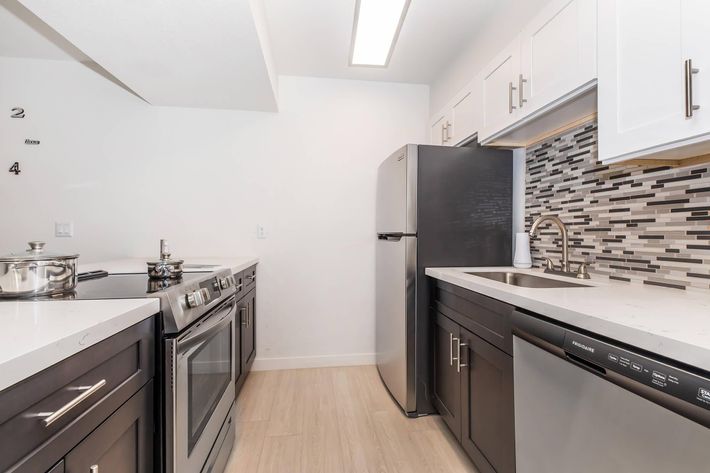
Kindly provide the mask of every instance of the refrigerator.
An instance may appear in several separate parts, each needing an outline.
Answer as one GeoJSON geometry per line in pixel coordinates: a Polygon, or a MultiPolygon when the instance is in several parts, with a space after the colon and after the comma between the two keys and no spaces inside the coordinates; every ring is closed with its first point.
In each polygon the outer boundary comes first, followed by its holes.
{"type": "Polygon", "coordinates": [[[376,363],[382,381],[405,414],[411,417],[433,413],[430,384],[433,376],[433,326],[435,318],[429,307],[431,286],[425,275],[425,267],[510,266],[512,259],[512,151],[483,148],[475,144],[463,147],[450,147],[408,144],[389,156],[378,168],[376,206],[376,363]]]}

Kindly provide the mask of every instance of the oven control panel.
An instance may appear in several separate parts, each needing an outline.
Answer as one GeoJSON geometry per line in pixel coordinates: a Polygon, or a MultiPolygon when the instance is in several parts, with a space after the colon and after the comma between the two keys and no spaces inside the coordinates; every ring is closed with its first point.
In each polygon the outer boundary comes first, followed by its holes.
{"type": "Polygon", "coordinates": [[[591,369],[600,368],[614,372],[668,394],[704,408],[710,410],[710,379],[686,371],[661,362],[571,331],[566,331],[563,348],[571,360],[583,363],[586,361],[592,364],[591,369]]]}

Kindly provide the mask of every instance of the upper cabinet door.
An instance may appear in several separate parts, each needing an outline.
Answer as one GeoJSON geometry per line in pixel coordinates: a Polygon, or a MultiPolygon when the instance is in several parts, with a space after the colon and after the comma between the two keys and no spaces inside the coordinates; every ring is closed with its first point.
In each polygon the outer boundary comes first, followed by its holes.
{"type": "Polygon", "coordinates": [[[464,141],[476,133],[479,127],[480,101],[480,89],[476,87],[476,83],[472,82],[457,95],[454,100],[451,109],[451,125],[449,140],[447,144],[455,145],[464,141]]]}
{"type": "Polygon", "coordinates": [[[692,111],[692,116],[687,120],[692,136],[710,133],[710,0],[682,0],[681,8],[683,55],[683,71],[685,80],[685,64],[687,60],[692,69],[697,69],[697,72],[690,71],[689,79],[692,90],[692,102],[687,105],[699,107],[692,111]]]}
{"type": "Polygon", "coordinates": [[[436,145],[443,145],[445,142],[445,134],[446,116],[443,114],[439,114],[435,116],[435,117],[431,125],[430,130],[430,140],[431,144],[436,145]]]}
{"type": "Polygon", "coordinates": [[[518,37],[484,69],[480,83],[482,87],[482,118],[479,140],[480,142],[502,130],[514,122],[518,115],[518,76],[520,68],[519,58],[520,50],[520,42],[518,37]]]}
{"type": "Polygon", "coordinates": [[[517,104],[522,115],[528,115],[541,109],[558,105],[567,98],[583,89],[592,87],[597,76],[596,49],[597,23],[597,0],[555,0],[542,10],[524,29],[521,36],[521,69],[517,78],[519,91],[517,104]]]}
{"type": "Polygon", "coordinates": [[[622,160],[636,157],[657,146],[680,140],[689,135],[693,122],[685,117],[685,98],[682,9],[683,0],[599,0],[599,56],[598,74],[599,156],[601,160],[622,160]]]}

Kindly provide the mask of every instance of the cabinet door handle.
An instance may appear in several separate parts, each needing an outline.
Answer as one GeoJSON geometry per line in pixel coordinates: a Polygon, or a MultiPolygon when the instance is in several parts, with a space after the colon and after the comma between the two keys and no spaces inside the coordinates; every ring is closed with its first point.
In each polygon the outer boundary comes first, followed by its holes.
{"type": "Polygon", "coordinates": [[[453,342],[454,338],[452,333],[449,333],[450,349],[450,366],[453,366],[454,357],[453,356],[453,342]]]}
{"type": "Polygon", "coordinates": [[[684,61],[685,82],[684,80],[685,90],[685,114],[686,118],[692,118],[694,111],[699,109],[701,106],[693,104],[693,74],[699,73],[699,69],[692,67],[692,59],[688,59],[684,61]]]}
{"type": "MultiPolygon", "coordinates": [[[[460,367],[459,369],[458,366],[460,363],[460,348],[457,348],[457,355],[456,357],[452,357],[452,361],[456,361],[457,363],[457,371],[460,371],[460,367]]],[[[459,347],[460,343],[460,339],[456,337],[452,337],[452,342],[455,341],[456,346],[459,347]]]]}
{"type": "Polygon", "coordinates": [[[517,88],[513,86],[512,80],[509,84],[508,94],[509,96],[509,114],[512,114],[514,109],[518,108],[517,107],[513,105],[513,91],[518,89],[517,88]]]}
{"type": "Polygon", "coordinates": [[[523,106],[527,101],[528,100],[524,98],[524,84],[527,83],[527,79],[523,78],[523,74],[519,74],[518,88],[519,102],[519,107],[522,108],[523,106]]]}
{"type": "Polygon", "coordinates": [[[247,327],[251,327],[252,323],[252,305],[250,300],[247,305],[247,327]]]}
{"type": "Polygon", "coordinates": [[[90,468],[89,473],[99,473],[99,466],[97,465],[92,465],[90,468]]]}
{"type": "Polygon", "coordinates": [[[445,123],[445,128],[444,126],[445,132],[445,142],[449,142],[451,138],[450,133],[450,129],[451,131],[452,124],[447,120],[445,123]]]}
{"type": "Polygon", "coordinates": [[[468,347],[468,343],[459,343],[461,342],[457,343],[457,359],[456,357],[457,363],[457,373],[460,373],[462,367],[466,367],[469,365],[467,364],[461,363],[461,347],[468,347]]]}
{"type": "Polygon", "coordinates": [[[39,414],[45,417],[43,420],[44,427],[48,427],[96,392],[106,384],[106,380],[104,378],[92,386],[82,386],[75,389],[85,391],[52,413],[46,413],[39,414]]]}
{"type": "Polygon", "coordinates": [[[240,315],[241,324],[248,327],[247,323],[248,323],[247,317],[245,316],[247,309],[242,307],[242,308],[239,309],[240,315]]]}

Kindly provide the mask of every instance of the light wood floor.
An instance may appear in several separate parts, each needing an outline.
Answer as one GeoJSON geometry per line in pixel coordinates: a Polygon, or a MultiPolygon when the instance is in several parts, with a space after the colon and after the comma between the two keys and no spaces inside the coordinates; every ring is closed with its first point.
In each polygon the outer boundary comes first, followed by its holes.
{"type": "Polygon", "coordinates": [[[477,473],[475,469],[437,415],[410,420],[402,414],[383,386],[374,366],[254,372],[249,375],[237,402],[236,443],[225,473],[416,473],[420,472],[455,473],[477,473]]]}

